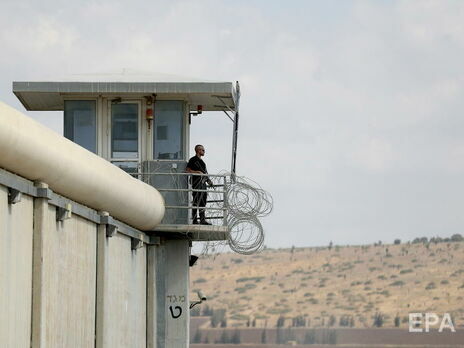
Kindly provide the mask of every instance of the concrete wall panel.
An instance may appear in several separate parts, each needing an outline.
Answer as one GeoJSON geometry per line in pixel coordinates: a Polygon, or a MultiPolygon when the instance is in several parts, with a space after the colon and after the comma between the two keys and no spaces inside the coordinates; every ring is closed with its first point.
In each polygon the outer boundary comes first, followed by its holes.
{"type": "Polygon", "coordinates": [[[157,296],[158,298],[157,289],[157,282],[156,257],[156,253],[158,246],[152,245],[147,247],[147,348],[157,348],[157,296]]]}
{"type": "Polygon", "coordinates": [[[104,328],[97,333],[97,346],[108,348],[121,348],[125,347],[146,348],[146,299],[147,255],[145,246],[135,250],[131,250],[131,238],[117,233],[114,237],[108,238],[104,235],[104,231],[100,231],[98,248],[99,258],[98,281],[104,281],[103,289],[99,288],[99,309],[102,316],[99,321],[104,328]]]}
{"type": "Polygon", "coordinates": [[[166,347],[184,348],[188,346],[189,328],[189,293],[188,289],[189,285],[189,242],[186,240],[172,240],[166,242],[166,301],[165,305],[166,317],[166,347]]]}
{"type": "Polygon", "coordinates": [[[167,240],[155,249],[156,257],[156,269],[157,321],[157,348],[184,348],[188,346],[189,328],[189,320],[190,316],[189,309],[189,293],[188,289],[189,283],[189,242],[186,240],[167,240]]]}
{"type": "Polygon", "coordinates": [[[127,236],[123,226],[117,225],[123,230],[112,237],[106,237],[108,225],[95,223],[95,212],[81,212],[85,218],[75,214],[63,221],[56,221],[57,208],[53,205],[60,199],[53,195],[51,199],[45,183],[35,183],[36,188],[26,181],[15,181],[5,174],[1,181],[35,195],[36,189],[38,197],[22,196],[22,200],[15,204],[8,204],[8,188],[0,186],[0,347],[12,348],[23,347],[42,348],[85,347],[178,348],[188,346],[188,264],[189,244],[187,240],[162,241],[161,245],[143,245],[135,251],[132,238],[127,236]]]}
{"type": "Polygon", "coordinates": [[[94,223],[75,215],[71,218],[60,222],[56,222],[56,207],[49,205],[48,207],[45,230],[43,234],[42,287],[42,296],[44,315],[44,328],[42,332],[45,337],[46,347],[90,347],[94,346],[95,322],[96,272],[96,246],[97,228],[94,223]]]}
{"type": "Polygon", "coordinates": [[[8,205],[8,189],[0,185],[0,313],[0,347],[13,348],[30,347],[31,321],[32,266],[33,198],[23,195],[21,201],[13,205],[8,205]]]}

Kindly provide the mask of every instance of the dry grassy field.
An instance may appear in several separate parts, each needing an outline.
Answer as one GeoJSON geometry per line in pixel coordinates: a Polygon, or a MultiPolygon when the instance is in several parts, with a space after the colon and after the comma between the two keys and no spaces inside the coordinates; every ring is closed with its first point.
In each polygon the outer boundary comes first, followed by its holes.
{"type": "Polygon", "coordinates": [[[374,317],[381,318],[381,327],[395,327],[395,317],[401,328],[408,327],[408,314],[414,312],[435,312],[440,315],[450,312],[456,328],[464,327],[464,242],[443,242],[390,245],[338,246],[319,248],[268,249],[258,254],[247,256],[230,253],[202,256],[191,270],[191,298],[196,299],[196,290],[201,290],[208,299],[199,307],[202,313],[205,309],[226,309],[226,327],[242,327],[271,328],[276,326],[279,317],[286,320],[280,326],[331,327],[348,326],[358,328],[372,328],[374,323],[374,317]]]}
{"type": "MultiPolygon", "coordinates": [[[[271,347],[296,346],[309,348],[335,346],[349,348],[434,348],[464,347],[464,330],[457,330],[454,334],[449,331],[440,333],[436,329],[426,333],[411,333],[404,329],[392,328],[378,328],[358,329],[354,328],[316,329],[301,328],[270,329],[260,328],[231,328],[201,329],[191,333],[191,346],[200,348],[202,345],[211,348],[217,348],[224,347],[223,338],[225,334],[231,339],[238,332],[239,340],[231,345],[237,347],[271,347]],[[333,340],[331,342],[324,339],[324,331],[332,333],[333,340]],[[314,340],[310,341],[306,338],[310,332],[314,333],[314,340]],[[280,329],[281,334],[287,332],[283,340],[278,338],[280,329]]],[[[197,321],[197,316],[192,321],[197,321]]]]}

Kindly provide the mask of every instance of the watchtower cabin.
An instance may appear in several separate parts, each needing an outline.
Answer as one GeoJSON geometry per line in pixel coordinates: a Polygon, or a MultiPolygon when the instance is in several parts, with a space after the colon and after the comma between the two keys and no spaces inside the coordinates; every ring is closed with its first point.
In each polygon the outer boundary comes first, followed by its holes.
{"type": "Polygon", "coordinates": [[[209,111],[224,111],[231,120],[232,146],[231,173],[235,173],[236,146],[238,123],[238,107],[240,94],[238,83],[198,81],[170,76],[130,73],[124,70],[121,74],[87,75],[77,75],[70,79],[44,82],[13,82],[13,92],[28,111],[63,111],[64,136],[88,150],[102,157],[137,178],[155,187],[164,196],[166,207],[165,217],[155,231],[160,234],[187,238],[192,241],[209,240],[224,240],[228,238],[227,211],[224,207],[224,186],[228,176],[210,173],[208,177],[214,182],[206,209],[206,218],[212,225],[193,225],[190,217],[192,208],[191,193],[194,189],[189,186],[189,175],[185,172],[190,149],[196,144],[190,144],[190,127],[196,116],[209,111]]]}

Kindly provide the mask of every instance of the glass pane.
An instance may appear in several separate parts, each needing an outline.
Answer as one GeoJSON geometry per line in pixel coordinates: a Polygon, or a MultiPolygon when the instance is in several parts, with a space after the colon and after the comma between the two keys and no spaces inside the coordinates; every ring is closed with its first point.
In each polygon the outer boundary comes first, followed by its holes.
{"type": "Polygon", "coordinates": [[[71,101],[65,101],[64,106],[64,136],[69,139],[90,151],[96,153],[96,101],[83,101],[73,100],[71,101]]]}
{"type": "Polygon", "coordinates": [[[114,104],[111,106],[112,110],[112,115],[111,119],[112,123],[111,136],[111,144],[112,158],[138,158],[138,104],[114,104]]]}
{"type": "Polygon", "coordinates": [[[183,159],[183,153],[182,149],[183,141],[183,101],[157,101],[155,104],[155,121],[154,144],[154,159],[183,159]]]}
{"type": "Polygon", "coordinates": [[[138,162],[133,162],[129,161],[121,162],[117,161],[119,162],[112,162],[113,164],[117,166],[121,169],[125,171],[130,174],[134,174],[138,173],[138,162]]]}

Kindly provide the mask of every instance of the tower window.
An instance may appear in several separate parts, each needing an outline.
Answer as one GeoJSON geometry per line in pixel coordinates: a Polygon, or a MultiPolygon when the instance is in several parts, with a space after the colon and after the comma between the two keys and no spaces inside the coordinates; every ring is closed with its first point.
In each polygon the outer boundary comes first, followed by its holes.
{"type": "Polygon", "coordinates": [[[96,135],[96,102],[91,100],[68,100],[64,102],[64,136],[74,142],[94,153],[96,153],[96,146],[97,142],[96,135]]]}

